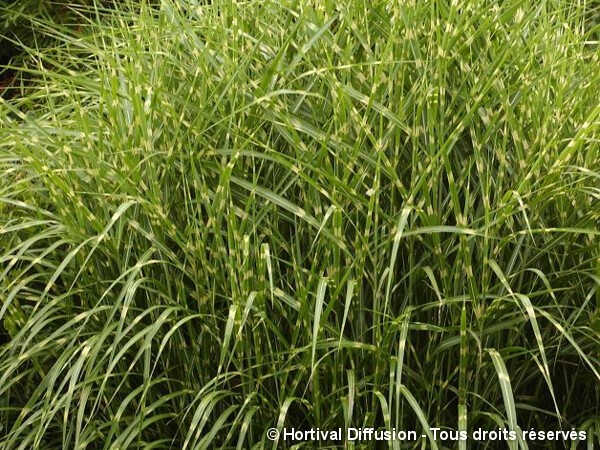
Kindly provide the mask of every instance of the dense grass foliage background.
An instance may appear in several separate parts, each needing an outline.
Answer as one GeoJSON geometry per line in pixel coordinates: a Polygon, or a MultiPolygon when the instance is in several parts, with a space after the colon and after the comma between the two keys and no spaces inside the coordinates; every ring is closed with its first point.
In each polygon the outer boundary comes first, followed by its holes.
{"type": "MultiPolygon", "coordinates": [[[[600,414],[600,62],[597,3],[590,1],[461,0],[451,1],[233,1],[132,0],[117,2],[45,3],[47,15],[6,4],[1,11],[36,33],[29,42],[10,39],[21,55],[10,64],[14,73],[0,103],[0,449],[115,449],[288,448],[292,443],[267,441],[267,428],[383,427],[429,433],[429,427],[471,431],[478,429],[586,430],[587,443],[566,442],[569,449],[599,446],[600,414]]],[[[391,448],[506,448],[504,442],[435,442],[390,443],[391,448]]],[[[561,448],[561,442],[513,442],[509,448],[561,448]]],[[[297,448],[334,448],[333,442],[301,443],[297,448]]],[[[375,443],[348,444],[347,448],[375,448],[375,443]]]]}

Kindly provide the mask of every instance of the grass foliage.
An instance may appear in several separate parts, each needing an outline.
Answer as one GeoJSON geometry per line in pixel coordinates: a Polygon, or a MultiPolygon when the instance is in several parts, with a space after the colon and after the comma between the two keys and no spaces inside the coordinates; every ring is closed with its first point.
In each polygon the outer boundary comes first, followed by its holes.
{"type": "MultiPolygon", "coordinates": [[[[292,445],[267,441],[267,428],[384,427],[425,432],[429,426],[466,431],[485,429],[588,430],[588,448],[599,444],[600,408],[600,60],[596,9],[592,1],[459,0],[271,1],[126,0],[119,2],[46,3],[47,15],[3,6],[40,37],[27,42],[10,39],[22,56],[9,65],[16,75],[0,101],[0,449],[125,449],[280,448],[292,445]]],[[[501,448],[501,443],[393,442],[389,448],[501,448]]],[[[558,448],[555,442],[512,442],[509,447],[558,448]]],[[[300,444],[306,448],[334,446],[324,442],[300,444]]],[[[373,448],[374,444],[349,444],[347,448],[373,448]]]]}

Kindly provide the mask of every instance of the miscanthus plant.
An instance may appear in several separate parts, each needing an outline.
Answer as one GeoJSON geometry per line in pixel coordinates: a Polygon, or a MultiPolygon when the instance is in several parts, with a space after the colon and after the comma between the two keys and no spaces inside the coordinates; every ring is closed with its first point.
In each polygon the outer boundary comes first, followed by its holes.
{"type": "Polygon", "coordinates": [[[595,448],[600,427],[600,60],[596,9],[592,1],[459,0],[455,1],[231,1],[130,1],[62,5],[58,15],[23,14],[46,44],[21,44],[10,94],[0,100],[0,449],[30,449],[379,448],[389,443],[270,440],[266,430],[361,428],[416,430],[418,441],[390,442],[389,448],[595,448]],[[477,430],[584,431],[587,440],[441,441],[434,428],[471,433],[477,430]]]}

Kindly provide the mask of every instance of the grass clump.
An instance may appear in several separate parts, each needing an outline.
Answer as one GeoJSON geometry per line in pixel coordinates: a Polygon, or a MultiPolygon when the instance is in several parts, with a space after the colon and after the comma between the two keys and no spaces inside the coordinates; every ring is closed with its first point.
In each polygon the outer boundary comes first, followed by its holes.
{"type": "MultiPolygon", "coordinates": [[[[0,101],[0,448],[257,448],[293,445],[267,441],[267,429],[362,427],[414,430],[429,437],[415,442],[390,444],[392,448],[499,447],[501,442],[434,442],[428,429],[584,430],[590,447],[597,443],[600,420],[600,252],[598,222],[600,218],[600,66],[594,10],[586,3],[472,0],[387,2],[283,1],[219,2],[129,0],[112,4],[64,5],[77,23],[76,28],[49,17],[30,16],[50,45],[26,45],[16,79],[27,80],[11,98],[0,101]]],[[[514,441],[508,447],[557,448],[558,443],[514,441]]],[[[307,443],[306,448],[336,446],[334,442],[307,443]]],[[[348,443],[348,448],[373,448],[374,443],[348,443]]]]}

